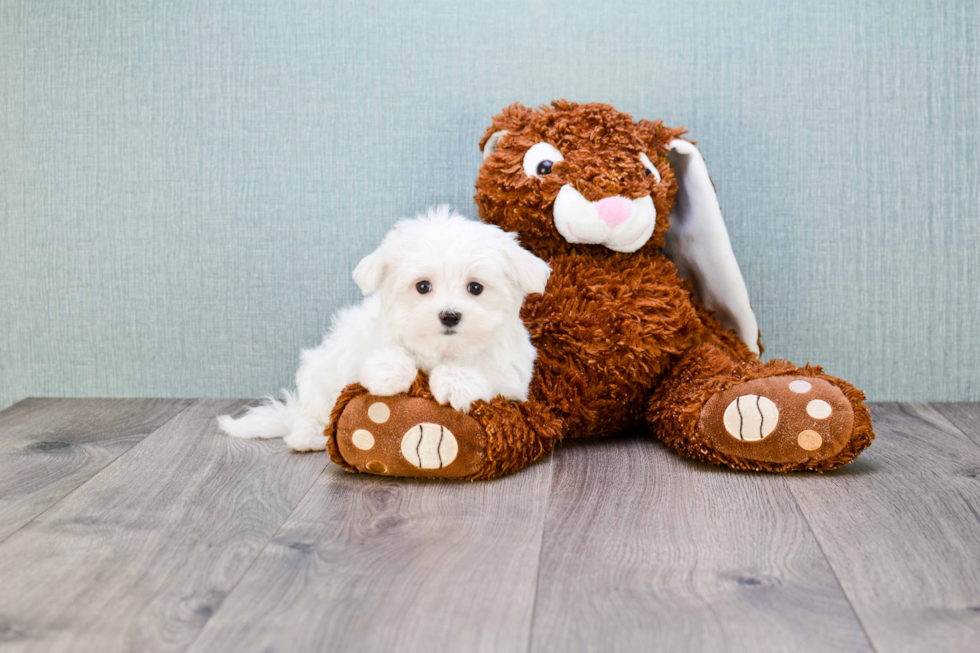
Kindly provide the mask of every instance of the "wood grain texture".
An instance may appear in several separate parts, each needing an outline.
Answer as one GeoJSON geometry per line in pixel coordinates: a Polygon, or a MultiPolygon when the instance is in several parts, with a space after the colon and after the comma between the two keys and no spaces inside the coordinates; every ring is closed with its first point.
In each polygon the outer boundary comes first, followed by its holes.
{"type": "Polygon", "coordinates": [[[213,416],[244,404],[226,400],[199,400],[166,421],[166,405],[152,400],[30,400],[0,414],[0,483],[11,496],[35,486],[69,492],[0,543],[0,651],[189,651],[199,653],[230,651],[644,651],[975,651],[980,627],[980,446],[963,432],[977,436],[977,405],[873,404],[878,439],[858,461],[833,474],[784,476],[738,473],[685,461],[646,437],[574,442],[517,475],[484,483],[426,482],[348,474],[329,464],[324,454],[290,455],[280,442],[240,441],[217,435],[213,416]],[[32,463],[36,452],[79,449],[68,457],[32,463]],[[165,422],[148,436],[140,422],[165,422]],[[130,447],[111,459],[110,452],[128,441],[130,447]]]}
{"type": "Polygon", "coordinates": [[[239,441],[218,434],[213,416],[238,409],[244,403],[226,400],[200,400],[150,435],[90,481],[0,544],[0,631],[5,651],[183,651],[329,462],[325,454],[292,455],[281,442],[239,441]]]}
{"type": "Polygon", "coordinates": [[[193,400],[155,399],[27,399],[0,413],[0,543],[32,519],[84,483],[190,404],[193,400]]]}
{"type": "Polygon", "coordinates": [[[781,476],[741,473],[684,461],[657,442],[642,436],[567,444],[556,451],[553,489],[544,534],[531,652],[582,651],[870,651],[868,642],[781,476]]]}
{"type": "Polygon", "coordinates": [[[511,476],[488,482],[468,483],[379,478],[328,469],[209,623],[191,651],[203,653],[263,651],[421,651],[526,651],[531,626],[536,576],[551,475],[550,457],[511,476]]]}
{"type": "Polygon", "coordinates": [[[980,641],[980,482],[980,448],[929,404],[878,404],[871,406],[878,438],[858,461],[824,477],[797,475],[786,480],[877,651],[976,652],[980,641]]]}
{"type": "Polygon", "coordinates": [[[929,405],[941,414],[975,443],[980,447],[980,404],[974,403],[937,403],[929,405]]]}

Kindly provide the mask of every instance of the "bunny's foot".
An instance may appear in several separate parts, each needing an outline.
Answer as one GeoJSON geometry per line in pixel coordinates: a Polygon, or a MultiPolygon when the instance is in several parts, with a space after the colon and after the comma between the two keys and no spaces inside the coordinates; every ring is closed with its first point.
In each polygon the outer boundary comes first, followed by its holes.
{"type": "Polygon", "coordinates": [[[831,458],[844,448],[853,434],[854,411],[842,391],[827,381],[812,377],[789,375],[757,379],[739,384],[711,397],[702,409],[698,428],[709,446],[722,456],[773,464],[803,464],[831,458]]]}
{"type": "Polygon", "coordinates": [[[362,394],[349,402],[338,420],[335,437],[336,451],[347,466],[361,472],[392,476],[443,478],[466,478],[480,470],[486,457],[486,437],[481,426],[467,415],[428,399],[401,395],[384,397],[362,394]]]}
{"type": "Polygon", "coordinates": [[[424,374],[420,373],[407,394],[382,397],[372,395],[359,384],[348,386],[338,400],[326,431],[328,450],[334,462],[351,471],[391,476],[477,480],[514,472],[552,449],[553,442],[560,437],[561,424],[544,409],[532,403],[511,401],[499,396],[489,402],[475,401],[468,415],[438,403],[433,397],[424,374]]]}
{"type": "Polygon", "coordinates": [[[746,470],[787,472],[804,470],[828,471],[854,460],[874,440],[870,414],[864,403],[864,394],[845,381],[823,373],[819,367],[797,367],[785,361],[773,361],[764,364],[756,360],[738,360],[725,349],[711,343],[703,343],[689,352],[668,376],[651,401],[648,411],[648,423],[656,435],[684,456],[746,470]]]}

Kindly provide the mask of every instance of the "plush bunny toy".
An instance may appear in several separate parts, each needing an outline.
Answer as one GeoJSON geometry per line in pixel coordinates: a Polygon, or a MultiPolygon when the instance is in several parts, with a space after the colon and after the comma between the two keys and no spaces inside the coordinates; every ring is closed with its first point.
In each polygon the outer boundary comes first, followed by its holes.
{"type": "Polygon", "coordinates": [[[760,362],[759,331],[704,162],[694,144],[681,138],[684,131],[645,120],[637,121],[605,104],[577,104],[559,101],[535,111],[515,103],[496,116],[480,143],[484,155],[475,197],[483,220],[518,234],[523,245],[550,263],[553,271],[545,293],[528,297],[521,312],[538,352],[529,399],[521,403],[502,398],[474,404],[468,416],[434,402],[422,373],[407,396],[375,397],[358,385],[348,387],[338,401],[325,434],[332,460],[352,471],[401,476],[484,479],[515,471],[547,452],[562,438],[605,436],[628,430],[646,430],[685,456],[738,469],[767,471],[830,470],[854,460],[875,437],[862,391],[814,366],[798,367],[786,361],[760,362]],[[355,446],[351,435],[361,428],[372,433],[374,445],[366,451],[355,446]]]}

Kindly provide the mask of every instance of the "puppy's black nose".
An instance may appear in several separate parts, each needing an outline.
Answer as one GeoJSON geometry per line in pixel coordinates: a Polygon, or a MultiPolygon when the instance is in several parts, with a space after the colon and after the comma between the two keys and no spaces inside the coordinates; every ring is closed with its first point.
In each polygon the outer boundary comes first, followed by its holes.
{"type": "Polygon", "coordinates": [[[439,318],[442,324],[447,327],[454,327],[461,321],[461,314],[452,310],[447,310],[439,313],[439,318]]]}

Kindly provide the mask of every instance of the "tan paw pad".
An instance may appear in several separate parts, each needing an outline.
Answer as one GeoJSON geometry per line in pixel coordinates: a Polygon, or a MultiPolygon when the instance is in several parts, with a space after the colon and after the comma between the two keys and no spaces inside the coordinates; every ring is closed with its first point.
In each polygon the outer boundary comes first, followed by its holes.
{"type": "Polygon", "coordinates": [[[384,464],[379,461],[372,461],[366,464],[366,469],[369,471],[376,474],[383,474],[387,472],[387,468],[384,464]]]}
{"type": "Polygon", "coordinates": [[[823,443],[823,437],[816,431],[807,429],[803,431],[798,435],[797,442],[802,449],[809,451],[814,451],[820,448],[823,443]]]}

